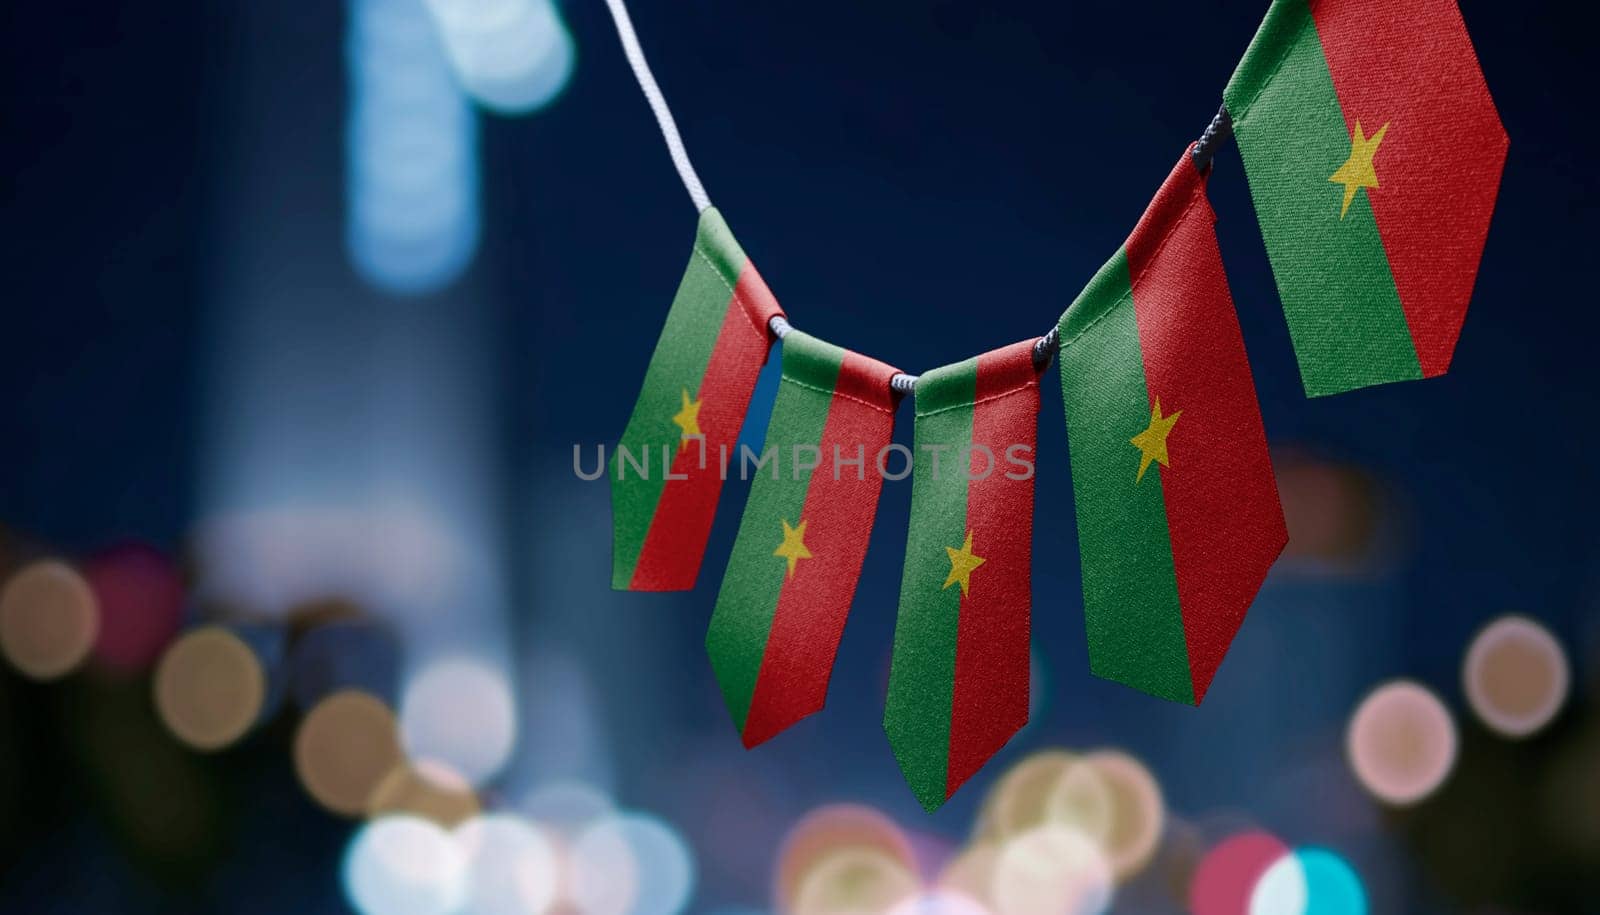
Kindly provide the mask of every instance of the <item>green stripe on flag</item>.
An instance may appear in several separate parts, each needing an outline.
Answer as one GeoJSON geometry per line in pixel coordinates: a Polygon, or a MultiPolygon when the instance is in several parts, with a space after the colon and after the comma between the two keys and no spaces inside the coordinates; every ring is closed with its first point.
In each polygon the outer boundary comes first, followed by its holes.
{"type": "MultiPolygon", "coordinates": [[[[1366,192],[1358,193],[1341,219],[1342,187],[1328,180],[1351,157],[1351,137],[1306,0],[1276,0],[1226,89],[1223,97],[1233,119],[1262,233],[1280,292],[1306,392],[1312,396],[1336,393],[1367,385],[1422,377],[1415,349],[1366,192]]],[[[1362,124],[1368,135],[1384,125],[1362,124]]]]}
{"type": "Polygon", "coordinates": [[[716,209],[708,208],[701,215],[695,245],[650,361],[640,395],[611,462],[614,531],[612,588],[628,589],[665,483],[662,448],[678,449],[682,431],[671,419],[681,410],[683,392],[697,400],[705,372],[733,297],[732,292],[745,263],[745,255],[716,209]],[[647,479],[642,479],[633,466],[626,466],[620,452],[624,449],[646,467],[647,479]],[[619,485],[622,472],[627,474],[627,485],[619,485]]]}
{"type": "Polygon", "coordinates": [[[976,358],[925,373],[915,385],[914,473],[911,512],[885,716],[885,731],[905,777],[922,806],[931,812],[947,798],[950,733],[961,596],[960,586],[944,587],[951,565],[946,548],[961,548],[967,528],[967,482],[960,451],[971,443],[977,376],[976,358]],[[946,446],[936,457],[930,446],[946,446]]]}
{"type": "Polygon", "coordinates": [[[1152,463],[1139,481],[1140,451],[1129,440],[1150,425],[1151,409],[1125,251],[1120,250],[1095,276],[1062,318],[1060,366],[1081,554],[1086,630],[1092,672],[1167,699],[1193,703],[1193,692],[1159,467],[1152,463]]]}
{"type": "MultiPolygon", "coordinates": [[[[706,646],[729,711],[741,734],[749,711],[779,596],[787,576],[787,562],[773,552],[783,540],[783,523],[796,527],[800,523],[812,471],[803,472],[795,479],[794,445],[817,445],[821,440],[845,351],[798,331],[789,331],[782,342],[782,375],[762,452],[774,448],[779,478],[773,479],[770,465],[754,473],[752,486],[711,619],[706,646]]],[[[730,476],[743,466],[736,456],[730,456],[730,476]]],[[[822,458],[817,467],[830,473],[831,463],[822,458]]]]}

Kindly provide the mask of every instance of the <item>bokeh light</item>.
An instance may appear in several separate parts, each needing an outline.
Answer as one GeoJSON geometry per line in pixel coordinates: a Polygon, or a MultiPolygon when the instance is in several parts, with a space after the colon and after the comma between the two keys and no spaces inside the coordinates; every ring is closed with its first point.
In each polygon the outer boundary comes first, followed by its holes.
{"type": "Polygon", "coordinates": [[[436,660],[417,674],[406,686],[399,711],[403,743],[411,758],[444,762],[474,785],[481,785],[505,765],[516,743],[516,716],[511,686],[503,669],[466,657],[453,657],[436,660]]]}
{"type": "Polygon", "coordinates": [[[552,0],[427,0],[441,33],[448,57],[463,88],[481,105],[504,114],[526,113],[552,101],[568,83],[574,62],[573,41],[552,0]]]}
{"type": "Polygon", "coordinates": [[[367,802],[367,813],[372,816],[401,813],[422,817],[446,827],[453,827],[476,815],[482,809],[479,799],[471,784],[461,775],[446,764],[435,760],[406,760],[396,764],[374,787],[367,802]]]}
{"type": "Polygon", "coordinates": [[[1293,452],[1279,452],[1273,461],[1289,539],[1283,556],[1294,568],[1337,574],[1362,571],[1378,560],[1377,540],[1386,507],[1379,487],[1361,470],[1293,452]]]}
{"type": "Polygon", "coordinates": [[[1257,882],[1250,898],[1248,915],[1305,915],[1309,904],[1309,890],[1304,869],[1297,854],[1291,853],[1281,857],[1267,869],[1257,882]]]}
{"type": "MultiPolygon", "coordinates": [[[[632,903],[623,910],[632,915],[675,915],[683,910],[692,894],[695,876],[694,861],[687,845],[675,829],[655,817],[632,813],[610,816],[596,821],[582,833],[574,848],[574,860],[589,869],[606,860],[631,861],[631,868],[623,868],[631,875],[632,903]],[[621,852],[619,844],[628,850],[621,852]]],[[[598,909],[611,912],[612,898],[608,893],[598,909]]],[[[578,898],[593,900],[596,894],[587,888],[578,898]]],[[[587,873],[584,880],[592,879],[587,873]]]]}
{"type": "Polygon", "coordinates": [[[457,85],[434,22],[423,0],[350,0],[350,31],[347,49],[351,89],[347,134],[347,243],[355,266],[366,279],[383,289],[401,293],[421,293],[439,289],[456,278],[471,260],[479,242],[479,171],[476,117],[457,85]]]}
{"type": "Polygon", "coordinates": [[[861,915],[886,911],[914,897],[921,889],[917,873],[902,860],[882,850],[864,846],[839,848],[824,855],[805,874],[796,890],[792,906],[779,908],[794,915],[861,915]]]}
{"type": "Polygon", "coordinates": [[[926,877],[938,873],[939,869],[954,857],[959,845],[940,832],[925,828],[907,828],[905,832],[906,839],[911,847],[916,871],[926,877]]]}
{"type": "Polygon", "coordinates": [[[1058,824],[1045,824],[1007,840],[996,859],[989,896],[998,915],[1097,915],[1109,907],[1113,891],[1113,876],[1111,867],[1094,840],[1074,828],[1058,824]]]}
{"type": "Polygon", "coordinates": [[[1359,877],[1346,860],[1330,850],[1319,848],[1305,848],[1297,851],[1296,856],[1304,870],[1308,893],[1308,907],[1304,915],[1366,915],[1368,908],[1365,890],[1359,877]]]}
{"type": "Polygon", "coordinates": [[[1063,770],[1046,798],[1044,823],[1069,826],[1086,837],[1103,846],[1107,841],[1113,826],[1115,801],[1107,781],[1098,767],[1090,759],[1084,758],[1073,762],[1063,770]]]}
{"type": "Polygon", "coordinates": [[[364,915],[444,915],[458,911],[466,896],[466,859],[454,837],[434,823],[415,817],[393,816],[373,820],[356,833],[347,850],[343,872],[346,895],[352,907],[364,915]]]}
{"type": "MultiPolygon", "coordinates": [[[[417,607],[436,608],[458,596],[451,583],[462,575],[467,545],[447,529],[444,511],[429,511],[411,501],[388,501],[371,507],[295,505],[223,512],[200,523],[196,538],[202,597],[209,601],[250,607],[272,616],[358,612],[361,606],[381,607],[386,621],[401,627],[417,607]]],[[[225,502],[270,499],[281,490],[311,485],[293,459],[307,449],[330,447],[305,436],[303,427],[259,409],[239,431],[232,430],[212,449],[228,455],[229,474],[247,478],[214,499],[225,502]]],[[[277,384],[274,404],[297,418],[317,414],[315,427],[336,422],[317,412],[319,391],[300,388],[292,399],[277,384]]],[[[423,443],[382,430],[369,433],[382,436],[385,447],[418,451],[423,443]]],[[[446,424],[445,416],[428,416],[423,405],[408,405],[430,429],[446,424]]],[[[249,377],[236,382],[252,389],[269,385],[266,378],[249,377]]],[[[241,367],[257,368],[259,353],[239,360],[241,367]]],[[[471,434],[465,424],[453,427],[459,435],[471,434]]],[[[354,486],[321,481],[315,486],[354,486]]]]}
{"type": "Polygon", "coordinates": [[[660,819],[639,815],[631,815],[621,818],[620,827],[634,849],[640,866],[639,883],[639,901],[633,911],[635,915],[674,915],[684,909],[693,893],[695,881],[695,864],[690,848],[679,833],[660,819]]]}
{"type": "Polygon", "coordinates": [[[243,736],[260,718],[267,701],[267,673],[251,648],[239,637],[222,626],[209,625],[188,632],[167,648],[157,667],[153,687],[156,707],[164,724],[180,740],[195,749],[211,751],[227,747],[243,736]]]}
{"type": "Polygon", "coordinates": [[[1192,915],[1246,915],[1258,883],[1272,866],[1289,854],[1289,848],[1275,836],[1262,831],[1251,831],[1232,836],[1213,847],[1200,861],[1189,887],[1189,910],[1192,915]]]}
{"type": "Polygon", "coordinates": [[[1174,815],[1169,814],[1146,880],[1150,886],[1159,888],[1164,898],[1178,904],[1186,904],[1197,872],[1206,852],[1205,839],[1197,826],[1174,815]]]}
{"type": "Polygon", "coordinates": [[[324,698],[301,721],[295,737],[293,754],[297,775],[312,798],[331,811],[346,816],[364,815],[380,783],[404,762],[397,725],[391,710],[377,698],[357,690],[343,690],[324,698]]]}
{"type": "Polygon", "coordinates": [[[54,560],[42,560],[26,565],[13,574],[0,592],[0,648],[9,662],[24,674],[34,679],[47,680],[63,676],[77,668],[88,655],[95,642],[99,623],[99,615],[94,593],[83,577],[65,563],[54,560]]]}
{"type": "Polygon", "coordinates": [[[591,785],[575,781],[557,781],[543,784],[528,794],[518,807],[529,817],[568,836],[575,837],[592,822],[610,813],[613,809],[612,801],[607,795],[591,785]]]}
{"type": "Polygon", "coordinates": [[[1030,754],[1006,772],[985,797],[975,828],[975,837],[983,841],[1001,841],[1047,823],[1068,826],[1096,841],[1105,841],[1112,827],[1114,797],[1102,774],[1082,756],[1062,749],[1050,749],[1030,754]]]}
{"type": "Polygon", "coordinates": [[[1390,805],[1409,805],[1420,801],[1438,789],[1454,767],[1458,743],[1454,722],[1442,702],[1426,688],[1408,681],[1394,681],[1374,690],[1358,707],[1350,722],[1346,742],[1347,756],[1358,780],[1374,796],[1390,805]]]}
{"type": "Polygon", "coordinates": [[[909,841],[902,830],[889,818],[873,808],[855,804],[834,804],[817,808],[800,820],[790,829],[779,850],[775,886],[776,900],[780,911],[795,904],[802,884],[816,867],[829,856],[842,850],[865,849],[884,854],[906,871],[915,871],[914,854],[909,841]]]}
{"type": "Polygon", "coordinates": [[[84,575],[94,591],[100,614],[99,630],[93,651],[94,659],[105,668],[120,673],[132,673],[147,669],[175,636],[180,624],[185,600],[185,589],[180,571],[168,556],[149,546],[131,543],[109,548],[91,557],[84,565],[84,575]]]}
{"type": "Polygon", "coordinates": [[[1368,909],[1365,890],[1357,874],[1343,858],[1330,850],[1311,847],[1297,850],[1280,858],[1263,875],[1251,895],[1249,915],[1366,915],[1368,909]]]}
{"type": "Polygon", "coordinates": [[[969,845],[947,862],[935,881],[937,886],[980,901],[987,901],[1000,846],[994,842],[980,841],[969,845]]]}
{"type": "Polygon", "coordinates": [[[1006,771],[985,796],[975,823],[974,837],[981,840],[1000,840],[1043,823],[1047,817],[1049,800],[1063,774],[1081,761],[1077,755],[1061,749],[1038,751],[1025,757],[1006,771]]]}
{"type": "Polygon", "coordinates": [[[476,915],[537,915],[546,911],[556,899],[560,881],[560,861],[555,846],[538,828],[514,816],[495,814],[471,818],[456,829],[454,835],[465,860],[467,891],[466,911],[476,915]]]}
{"type": "Polygon", "coordinates": [[[625,833],[617,827],[615,819],[609,817],[592,823],[579,834],[569,849],[565,884],[568,898],[584,915],[626,915],[641,898],[640,891],[641,863],[625,833]]]}
{"type": "Polygon", "coordinates": [[[1124,880],[1141,870],[1150,860],[1162,836],[1165,817],[1164,803],[1158,782],[1142,763],[1128,754],[1112,750],[1103,750],[1089,754],[1085,761],[1098,775],[1111,800],[1109,821],[1100,843],[1116,877],[1124,880]]]}
{"type": "Polygon", "coordinates": [[[897,905],[888,911],[888,915],[990,915],[989,910],[974,898],[959,891],[947,889],[938,889],[920,894],[897,905]]]}
{"type": "Polygon", "coordinates": [[[1538,732],[1552,720],[1561,707],[1570,689],[1570,671],[1565,653],[1556,638],[1538,622],[1522,616],[1508,616],[1496,620],[1479,633],[1470,646],[1463,669],[1464,690],[1475,714],[1491,729],[1507,737],[1522,738],[1538,732]]]}

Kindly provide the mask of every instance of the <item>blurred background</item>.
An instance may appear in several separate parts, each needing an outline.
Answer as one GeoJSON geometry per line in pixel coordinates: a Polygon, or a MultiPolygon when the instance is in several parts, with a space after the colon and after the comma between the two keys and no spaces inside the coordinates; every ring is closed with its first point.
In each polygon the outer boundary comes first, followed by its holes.
{"type": "MultiPolygon", "coordinates": [[[[1513,146],[1472,309],[1448,377],[1310,401],[1303,396],[1236,149],[1219,154],[1211,191],[1292,536],[1201,709],[1174,706],[1088,675],[1060,395],[1044,385],[1035,525],[1033,711],[1029,726],[937,814],[920,812],[880,731],[910,484],[888,484],[825,711],[754,751],[742,750],[706,663],[701,640],[745,492],[728,486],[698,588],[678,595],[610,592],[608,491],[573,476],[572,446],[612,442],[622,429],[693,238],[695,219],[598,0],[344,0],[338,3],[60,1],[4,8],[0,402],[0,912],[922,914],[1591,912],[1600,893],[1600,569],[1588,296],[1578,284],[1596,199],[1582,32],[1558,6],[1461,2],[1513,146]]],[[[1125,236],[1177,156],[1205,125],[1264,8],[1257,2],[786,4],[685,0],[634,9],[641,37],[709,191],[798,327],[916,372],[1043,331],[1125,236]]],[[[775,381],[767,372],[744,435],[759,439],[775,381]]]]}

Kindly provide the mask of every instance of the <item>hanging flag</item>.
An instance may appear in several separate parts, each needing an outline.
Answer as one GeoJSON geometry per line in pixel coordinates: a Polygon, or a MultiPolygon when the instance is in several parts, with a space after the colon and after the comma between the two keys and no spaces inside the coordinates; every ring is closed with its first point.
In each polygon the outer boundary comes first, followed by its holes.
{"type": "Polygon", "coordinates": [[[897,396],[889,385],[895,368],[791,330],[782,343],[782,375],[761,456],[741,454],[728,473],[754,479],[708,630],[707,651],[728,708],[747,747],[755,746],[823,707],[833,663],[867,547],[889,451],[897,396]]]}
{"type": "Polygon", "coordinates": [[[1202,700],[1266,573],[1284,547],[1287,537],[1248,362],[1219,254],[1205,182],[1186,153],[1163,185],[1122,249],[1100,269],[1062,318],[1060,362],[1080,544],[1087,635],[1091,667],[1096,674],[1168,699],[1195,704],[1202,700]]]}
{"type": "Polygon", "coordinates": [[[722,462],[736,442],[758,376],[770,347],[769,320],[783,311],[715,208],[702,211],[695,246],[646,372],[643,388],[610,465],[613,512],[613,589],[653,591],[686,590],[694,586],[723,482],[722,462]]]}
{"type": "Polygon", "coordinates": [[[930,812],[941,805],[1027,722],[1029,701],[1030,571],[1033,500],[1033,465],[1040,395],[1031,339],[927,373],[915,384],[915,454],[912,505],[885,716],[885,730],[904,775],[922,806],[930,812]]]}
{"type": "Polygon", "coordinates": [[[1276,0],[1224,93],[1308,395],[1319,396],[1385,382],[1436,376],[1447,371],[1466,312],[1497,193],[1508,142],[1454,0],[1276,0]]]}

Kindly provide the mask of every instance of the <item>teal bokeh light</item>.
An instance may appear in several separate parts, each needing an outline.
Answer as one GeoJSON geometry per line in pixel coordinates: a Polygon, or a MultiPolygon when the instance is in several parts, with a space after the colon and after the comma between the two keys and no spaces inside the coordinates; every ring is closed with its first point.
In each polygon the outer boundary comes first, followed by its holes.
{"type": "Polygon", "coordinates": [[[1295,856],[1304,872],[1307,890],[1307,904],[1304,915],[1366,915],[1368,908],[1365,890],[1357,873],[1341,856],[1329,850],[1315,847],[1306,847],[1296,851],[1295,856]]]}

